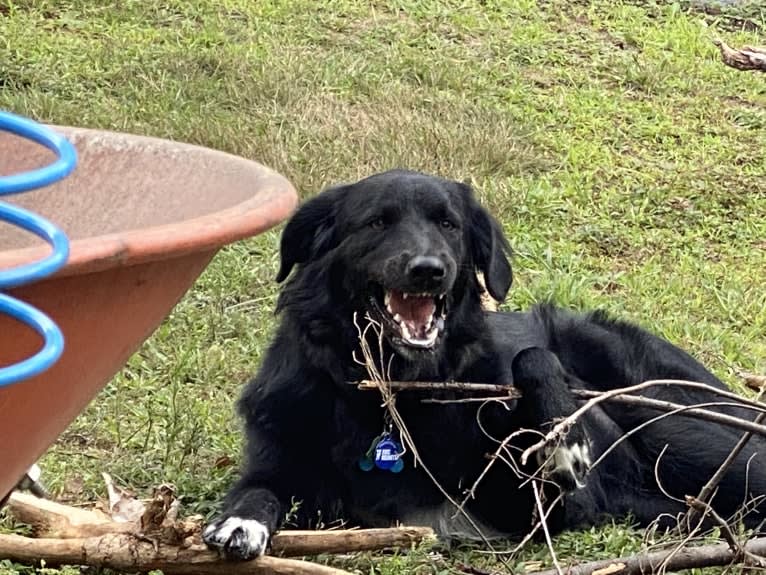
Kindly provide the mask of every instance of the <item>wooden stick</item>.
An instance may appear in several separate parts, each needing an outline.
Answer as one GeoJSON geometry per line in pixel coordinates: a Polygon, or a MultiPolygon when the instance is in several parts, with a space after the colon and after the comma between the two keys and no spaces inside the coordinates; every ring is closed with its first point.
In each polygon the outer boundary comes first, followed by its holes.
{"type": "Polygon", "coordinates": [[[723,40],[717,39],[713,42],[719,49],[724,64],[739,70],[753,70],[766,72],[766,47],[757,47],[745,46],[741,49],[737,50],[730,47],[723,40]]]}
{"type": "Polygon", "coordinates": [[[373,529],[308,531],[287,530],[276,533],[271,542],[271,554],[286,556],[301,556],[352,552],[384,549],[389,548],[409,548],[418,543],[435,540],[436,536],[432,528],[422,527],[397,527],[373,529]]]}
{"type": "Polygon", "coordinates": [[[763,405],[741,397],[735,394],[708,384],[684,380],[668,379],[659,379],[648,381],[622,388],[618,388],[603,392],[587,400],[585,404],[555,425],[542,439],[526,449],[522,454],[520,460],[523,466],[531,455],[545,446],[553,444],[566,434],[567,430],[585,413],[600,403],[607,401],[615,397],[641,391],[647,388],[657,386],[675,386],[708,391],[716,395],[734,400],[743,406],[753,407],[757,410],[763,410],[763,405]]]}
{"type": "Polygon", "coordinates": [[[21,563],[34,565],[43,560],[48,567],[67,565],[88,565],[128,572],[145,572],[153,570],[160,570],[167,575],[220,575],[224,573],[234,575],[351,575],[346,571],[304,561],[265,556],[246,562],[231,562],[221,559],[218,554],[201,545],[193,545],[186,548],[159,544],[127,534],[110,534],[102,536],[77,539],[36,539],[16,535],[0,534],[0,557],[21,563]]]}
{"type": "Polygon", "coordinates": [[[451,399],[421,399],[419,403],[428,404],[439,404],[444,405],[453,404],[476,403],[483,403],[495,401],[504,401],[515,398],[513,395],[499,396],[470,397],[451,399]]]}
{"type": "MultiPolygon", "coordinates": [[[[657,567],[667,559],[665,569],[669,571],[729,565],[737,559],[737,551],[732,551],[727,543],[709,544],[696,547],[687,547],[680,550],[673,549],[644,553],[618,558],[594,561],[567,567],[563,569],[566,575],[590,575],[598,571],[618,575],[640,575],[657,572],[657,567]]],[[[759,537],[751,540],[744,545],[746,551],[756,556],[763,556],[766,552],[766,537],[759,537]]],[[[531,572],[529,575],[559,575],[555,569],[531,572]]]]}
{"type": "MultiPolygon", "coordinates": [[[[394,381],[384,381],[384,385],[395,391],[443,391],[480,392],[488,392],[501,394],[502,398],[516,398],[521,397],[520,391],[516,388],[510,385],[504,385],[480,383],[462,382],[446,382],[394,381]]],[[[378,384],[370,380],[363,380],[358,382],[354,382],[360,390],[373,390],[378,389],[378,384]]]]}
{"type": "MultiPolygon", "coordinates": [[[[649,408],[667,412],[675,411],[683,409],[678,416],[689,416],[740,429],[766,437],[766,425],[760,425],[761,418],[751,421],[702,408],[690,407],[686,408],[681,404],[639,396],[626,394],[618,395],[607,397],[606,402],[618,403],[649,408]]],[[[605,393],[588,390],[574,389],[570,391],[574,396],[581,399],[599,398],[605,393]]],[[[766,412],[766,403],[760,409],[766,412]]],[[[742,407],[755,409],[757,408],[748,405],[742,407]]]]}

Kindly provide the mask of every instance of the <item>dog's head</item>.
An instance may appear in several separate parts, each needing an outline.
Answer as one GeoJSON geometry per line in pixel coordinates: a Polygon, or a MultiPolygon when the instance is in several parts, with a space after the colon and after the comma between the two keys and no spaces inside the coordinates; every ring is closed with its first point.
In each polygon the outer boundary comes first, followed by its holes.
{"type": "Polygon", "coordinates": [[[281,266],[276,280],[285,280],[294,266],[299,266],[299,274],[311,274],[311,268],[328,270],[335,298],[343,298],[348,308],[364,316],[366,312],[382,324],[387,339],[399,351],[411,354],[421,350],[433,350],[449,327],[451,312],[467,301],[478,302],[479,289],[475,271],[482,271],[487,290],[495,300],[504,299],[513,279],[507,256],[510,249],[497,222],[477,202],[470,187],[464,184],[415,172],[395,170],[375,175],[353,184],[334,187],[305,202],[288,223],[281,239],[281,266]]]}

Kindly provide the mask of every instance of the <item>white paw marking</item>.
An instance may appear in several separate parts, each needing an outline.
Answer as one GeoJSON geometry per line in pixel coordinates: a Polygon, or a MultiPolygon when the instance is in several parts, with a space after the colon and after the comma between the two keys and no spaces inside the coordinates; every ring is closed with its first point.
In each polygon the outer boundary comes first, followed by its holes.
{"type": "Polygon", "coordinates": [[[221,523],[213,523],[207,526],[203,532],[203,539],[210,545],[223,548],[237,530],[240,529],[242,533],[242,540],[240,547],[246,548],[254,555],[263,555],[266,549],[269,537],[269,532],[268,528],[257,520],[234,517],[229,517],[221,523]]]}
{"type": "Polygon", "coordinates": [[[577,488],[582,488],[586,485],[583,480],[592,462],[588,443],[576,443],[572,445],[560,445],[552,449],[547,449],[541,458],[540,464],[545,464],[546,471],[554,475],[570,477],[574,482],[577,488]]]}

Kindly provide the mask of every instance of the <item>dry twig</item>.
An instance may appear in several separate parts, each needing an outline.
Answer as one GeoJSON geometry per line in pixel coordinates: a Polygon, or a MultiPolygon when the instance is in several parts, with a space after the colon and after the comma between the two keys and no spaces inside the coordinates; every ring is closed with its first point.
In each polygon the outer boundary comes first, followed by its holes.
{"type": "Polygon", "coordinates": [[[565,436],[568,429],[585,413],[597,405],[618,396],[634,393],[655,386],[678,386],[707,391],[719,396],[735,400],[743,407],[749,406],[759,410],[764,409],[761,404],[743,398],[735,394],[704,383],[670,379],[657,379],[622,388],[613,389],[602,393],[597,397],[593,397],[569,416],[558,423],[539,441],[525,450],[520,458],[523,466],[530,456],[547,445],[553,444],[565,436]]]}
{"type": "MultiPolygon", "coordinates": [[[[696,504],[707,505],[710,501],[717,487],[724,476],[735,460],[740,454],[752,437],[753,433],[750,431],[746,431],[713,476],[708,481],[703,487],[695,500],[696,504]]],[[[691,505],[687,515],[686,524],[689,525],[694,521],[695,514],[699,512],[699,505],[691,505]]],[[[766,413],[760,413],[756,418],[754,423],[759,424],[766,418],[766,413]]]]}
{"type": "MultiPolygon", "coordinates": [[[[446,391],[469,392],[482,392],[497,393],[500,395],[496,399],[518,398],[522,395],[519,390],[513,386],[493,384],[464,382],[431,382],[409,381],[390,381],[386,380],[385,384],[392,391],[446,391]]],[[[373,380],[363,380],[359,382],[354,382],[360,390],[374,390],[378,389],[378,383],[373,380]]]]}
{"type": "MultiPolygon", "coordinates": [[[[686,547],[680,550],[666,550],[644,553],[618,558],[588,562],[564,568],[565,575],[590,575],[598,571],[605,570],[614,575],[642,575],[648,573],[657,573],[660,565],[667,560],[671,553],[675,553],[665,565],[666,569],[672,571],[729,565],[737,559],[737,553],[731,549],[727,542],[693,547],[686,547]]],[[[766,537],[751,539],[744,546],[745,550],[749,553],[760,558],[766,555],[766,537]]],[[[559,575],[555,569],[533,572],[529,575],[559,575]]]]}
{"type": "Polygon", "coordinates": [[[708,517],[712,518],[719,527],[721,532],[721,536],[728,544],[731,550],[735,553],[737,561],[746,560],[749,565],[763,566],[763,559],[747,552],[747,551],[736,537],[726,520],[721,517],[709,504],[694,497],[687,496],[686,501],[690,508],[708,517]]]}
{"type": "MultiPolygon", "coordinates": [[[[649,398],[642,396],[630,395],[626,393],[611,396],[605,401],[643,407],[660,411],[671,412],[684,416],[706,420],[760,435],[766,436],[766,425],[761,425],[762,418],[752,421],[706,409],[702,406],[712,404],[703,404],[688,406],[667,401],[649,398]]],[[[605,392],[575,389],[570,391],[576,398],[585,399],[601,398],[605,392]]],[[[738,407],[766,413],[766,404],[759,407],[751,405],[731,402],[727,403],[720,402],[713,405],[719,407],[738,407]]]]}
{"type": "Polygon", "coordinates": [[[561,567],[558,561],[547,524],[547,514],[543,506],[541,492],[538,486],[538,482],[533,479],[532,485],[537,511],[540,517],[539,522],[542,528],[551,559],[558,575],[563,575],[561,567]]]}

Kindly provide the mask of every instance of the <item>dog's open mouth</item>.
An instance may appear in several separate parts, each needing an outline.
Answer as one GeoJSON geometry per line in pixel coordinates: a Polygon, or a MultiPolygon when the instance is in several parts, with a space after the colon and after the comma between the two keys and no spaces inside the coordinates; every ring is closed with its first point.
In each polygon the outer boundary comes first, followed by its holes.
{"type": "Polygon", "coordinates": [[[375,308],[384,321],[384,330],[390,330],[394,340],[412,347],[423,348],[432,348],[437,340],[439,335],[444,329],[446,313],[446,298],[444,294],[412,293],[391,289],[383,291],[382,303],[379,298],[372,298],[375,308]]]}

